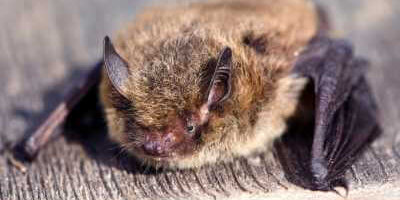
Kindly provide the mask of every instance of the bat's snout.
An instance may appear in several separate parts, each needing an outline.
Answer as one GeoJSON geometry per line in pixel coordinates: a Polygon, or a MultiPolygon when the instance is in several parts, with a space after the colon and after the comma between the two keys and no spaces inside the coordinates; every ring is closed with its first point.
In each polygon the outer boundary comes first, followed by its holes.
{"type": "Polygon", "coordinates": [[[144,151],[144,153],[150,156],[161,157],[168,157],[175,149],[179,144],[183,142],[183,137],[181,137],[176,133],[172,132],[168,132],[166,133],[152,133],[147,135],[144,143],[142,147],[144,151]]]}

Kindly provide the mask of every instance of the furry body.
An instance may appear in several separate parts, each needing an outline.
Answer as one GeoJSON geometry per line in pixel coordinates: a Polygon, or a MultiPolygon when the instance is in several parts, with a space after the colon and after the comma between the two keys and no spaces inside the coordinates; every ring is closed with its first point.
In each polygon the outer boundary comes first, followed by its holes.
{"type": "Polygon", "coordinates": [[[123,28],[115,39],[116,50],[128,64],[130,73],[129,82],[124,86],[128,92],[126,96],[129,101],[122,101],[114,96],[116,92],[107,76],[103,76],[100,90],[100,94],[108,124],[110,137],[135,156],[150,164],[177,168],[197,167],[207,163],[229,160],[237,156],[247,155],[257,151],[265,151],[269,143],[285,131],[287,118],[293,115],[297,104],[298,96],[306,80],[295,76],[291,72],[296,58],[318,31],[318,21],[316,11],[310,2],[303,0],[258,0],[237,1],[213,1],[205,3],[195,3],[188,6],[153,8],[144,12],[134,21],[123,28]],[[162,127],[169,122],[170,117],[185,111],[199,110],[202,104],[210,75],[207,67],[215,60],[218,53],[225,46],[232,48],[233,58],[232,81],[232,95],[214,113],[199,138],[192,154],[164,160],[148,157],[138,152],[133,148],[144,136],[137,133],[129,125],[131,119],[145,127],[162,127]],[[124,110],[117,106],[123,104],[124,110]]]}

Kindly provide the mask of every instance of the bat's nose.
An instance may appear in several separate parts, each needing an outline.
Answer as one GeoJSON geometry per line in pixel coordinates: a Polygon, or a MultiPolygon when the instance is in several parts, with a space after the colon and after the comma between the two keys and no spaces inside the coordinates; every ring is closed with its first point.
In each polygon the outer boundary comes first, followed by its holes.
{"type": "Polygon", "coordinates": [[[159,156],[164,154],[164,149],[161,143],[162,142],[156,141],[148,141],[150,142],[146,142],[143,146],[143,148],[146,154],[154,156],[159,156]]]}
{"type": "Polygon", "coordinates": [[[182,142],[182,138],[177,136],[174,132],[168,132],[163,134],[156,133],[148,134],[143,145],[143,149],[145,153],[152,156],[163,157],[170,155],[170,154],[178,144],[182,142]]]}

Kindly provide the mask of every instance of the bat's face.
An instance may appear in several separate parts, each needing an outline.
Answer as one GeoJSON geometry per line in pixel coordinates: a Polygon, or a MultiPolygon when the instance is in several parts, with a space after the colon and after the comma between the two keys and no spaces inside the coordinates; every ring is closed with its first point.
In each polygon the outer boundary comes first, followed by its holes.
{"type": "MultiPolygon", "coordinates": [[[[189,157],[196,153],[196,150],[202,147],[201,137],[208,122],[208,114],[204,107],[197,110],[187,111],[179,113],[175,112],[166,117],[165,124],[160,125],[151,125],[147,126],[131,121],[126,129],[128,137],[127,142],[131,151],[135,152],[136,156],[144,157],[156,160],[161,160],[165,161],[179,159],[183,157],[189,157]]],[[[137,116],[134,120],[141,118],[141,116],[137,116]]]]}
{"type": "MultiPolygon", "coordinates": [[[[144,63],[144,67],[137,68],[131,67],[116,53],[110,41],[106,38],[104,59],[107,74],[114,91],[112,96],[117,96],[114,101],[116,110],[120,111],[124,125],[123,129],[124,139],[121,145],[139,157],[159,161],[170,161],[193,156],[204,147],[203,137],[208,130],[209,120],[214,114],[215,108],[228,98],[230,94],[231,70],[231,50],[227,48],[223,49],[220,54],[210,58],[208,54],[199,52],[200,45],[182,46],[181,56],[176,56],[176,52],[166,50],[161,56],[153,55],[150,62],[144,63]],[[161,65],[172,60],[174,64],[161,65]],[[192,54],[201,55],[193,60],[192,54]]],[[[174,46],[170,48],[179,49],[179,47],[174,46]]]]}

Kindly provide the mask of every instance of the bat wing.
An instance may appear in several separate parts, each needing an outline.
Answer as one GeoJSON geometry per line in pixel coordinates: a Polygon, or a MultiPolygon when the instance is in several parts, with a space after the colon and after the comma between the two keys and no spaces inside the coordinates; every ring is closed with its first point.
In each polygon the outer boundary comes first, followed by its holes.
{"type": "Polygon", "coordinates": [[[70,84],[69,90],[66,93],[66,95],[63,99],[57,106],[49,115],[43,123],[37,128],[35,132],[23,139],[21,143],[16,146],[16,151],[17,157],[23,159],[32,160],[38,153],[42,146],[46,145],[55,133],[55,129],[65,122],[66,119],[72,110],[90,91],[94,90],[100,81],[103,62],[99,62],[88,73],[79,80],[70,84]]]}
{"type": "Polygon", "coordinates": [[[342,178],[345,172],[351,165],[370,140],[378,128],[377,119],[377,108],[365,79],[364,74],[367,64],[364,60],[357,58],[353,55],[352,48],[346,41],[331,39],[320,36],[311,41],[308,47],[297,60],[294,68],[294,72],[307,77],[312,81],[314,91],[315,105],[314,137],[312,142],[310,168],[312,176],[312,189],[321,190],[333,190],[333,183],[342,178]]]}

